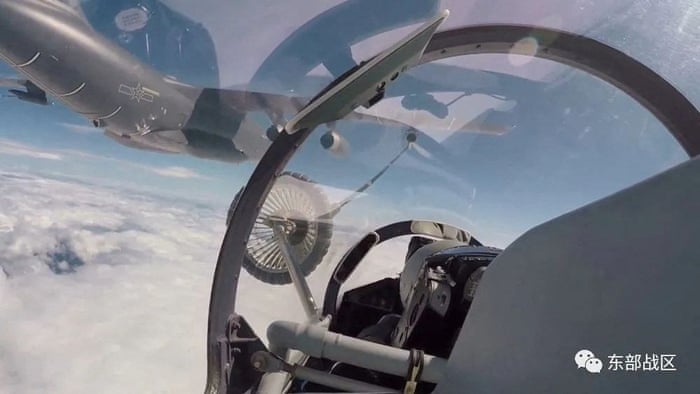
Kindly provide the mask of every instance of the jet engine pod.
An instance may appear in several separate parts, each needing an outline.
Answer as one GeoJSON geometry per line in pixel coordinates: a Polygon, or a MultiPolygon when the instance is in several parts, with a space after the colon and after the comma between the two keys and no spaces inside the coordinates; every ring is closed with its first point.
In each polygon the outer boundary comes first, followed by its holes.
{"type": "Polygon", "coordinates": [[[27,92],[15,89],[11,89],[8,91],[20,100],[29,102],[34,104],[43,105],[48,105],[48,100],[45,92],[40,90],[38,91],[27,91],[27,92]]]}
{"type": "Polygon", "coordinates": [[[350,151],[350,144],[338,131],[330,130],[322,135],[320,139],[321,146],[335,155],[342,157],[344,157],[348,155],[350,151]]]}
{"type": "MultiPolygon", "coordinates": [[[[277,180],[271,189],[256,220],[247,243],[247,252],[242,264],[248,273],[257,279],[270,284],[281,285],[291,283],[291,277],[287,268],[287,263],[280,247],[280,242],[287,242],[294,254],[293,258],[303,275],[307,276],[314,271],[328,251],[333,231],[332,217],[333,213],[327,198],[320,188],[306,177],[298,173],[284,172],[277,180]],[[273,226],[281,224],[284,229],[284,240],[276,236],[273,226]]],[[[242,188],[234,198],[228,211],[227,225],[229,225],[243,190],[242,188]]]]}

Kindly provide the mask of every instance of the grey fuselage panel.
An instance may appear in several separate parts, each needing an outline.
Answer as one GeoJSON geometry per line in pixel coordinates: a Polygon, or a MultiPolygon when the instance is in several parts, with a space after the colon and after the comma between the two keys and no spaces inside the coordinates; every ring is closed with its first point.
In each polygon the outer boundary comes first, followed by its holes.
{"type": "Polygon", "coordinates": [[[93,31],[91,27],[75,13],[49,2],[37,0],[18,1],[0,0],[0,37],[14,37],[10,40],[0,40],[0,53],[16,70],[74,111],[97,123],[101,127],[119,132],[132,133],[135,129],[139,131],[179,129],[187,122],[194,106],[193,101],[181,93],[165,80],[159,73],[140,62],[128,52],[93,31]]]}
{"type": "Polygon", "coordinates": [[[510,245],[487,269],[449,361],[445,379],[438,386],[438,393],[698,393],[700,362],[700,312],[700,245],[700,160],[696,158],[630,188],[534,228],[510,245]],[[590,351],[603,364],[600,373],[593,373],[575,363],[574,356],[583,349],[590,351]]]}

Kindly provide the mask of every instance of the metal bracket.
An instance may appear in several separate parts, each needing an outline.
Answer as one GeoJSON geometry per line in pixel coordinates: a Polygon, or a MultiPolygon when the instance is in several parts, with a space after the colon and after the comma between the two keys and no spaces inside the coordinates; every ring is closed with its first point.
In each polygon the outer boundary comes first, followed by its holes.
{"type": "MultiPolygon", "coordinates": [[[[222,373],[220,380],[220,386],[228,388],[232,385],[238,387],[245,387],[257,381],[260,375],[250,363],[250,358],[253,353],[267,349],[262,342],[254,333],[251,328],[242,316],[235,314],[230,315],[226,325],[226,335],[219,337],[217,341],[220,357],[220,370],[222,373]],[[235,363],[241,363],[237,368],[233,368],[235,363]],[[231,375],[235,372],[235,376],[231,375]]],[[[237,390],[230,390],[226,392],[237,392],[237,390]]]]}
{"type": "Polygon", "coordinates": [[[369,393],[399,393],[396,390],[385,387],[379,386],[353,379],[331,374],[303,366],[299,364],[291,364],[268,352],[261,351],[256,353],[251,357],[251,362],[258,371],[266,373],[271,373],[286,372],[299,379],[338,389],[345,391],[369,393]]]}

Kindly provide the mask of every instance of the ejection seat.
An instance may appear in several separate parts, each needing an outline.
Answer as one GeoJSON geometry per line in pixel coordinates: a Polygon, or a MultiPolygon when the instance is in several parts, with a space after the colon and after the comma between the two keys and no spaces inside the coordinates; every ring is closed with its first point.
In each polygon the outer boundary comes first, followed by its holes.
{"type": "Polygon", "coordinates": [[[436,393],[696,393],[700,388],[700,200],[700,159],[695,158],[641,183],[532,229],[517,240],[494,260],[486,272],[447,365],[445,375],[437,387],[436,393]],[[573,357],[581,350],[589,350],[602,363],[589,368],[578,366],[573,357]]]}

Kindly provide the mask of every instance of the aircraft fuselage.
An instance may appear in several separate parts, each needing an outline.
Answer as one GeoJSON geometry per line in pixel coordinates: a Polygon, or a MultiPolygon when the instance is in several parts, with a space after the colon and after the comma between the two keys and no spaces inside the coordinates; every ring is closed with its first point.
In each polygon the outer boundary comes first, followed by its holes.
{"type": "Polygon", "coordinates": [[[176,153],[187,153],[200,157],[236,162],[251,158],[234,145],[233,138],[245,115],[233,109],[223,110],[215,100],[212,104],[197,101],[202,90],[184,85],[180,88],[176,82],[167,79],[157,71],[140,61],[127,51],[99,34],[71,8],[59,2],[51,0],[0,0],[0,57],[16,70],[70,109],[88,119],[97,127],[104,128],[116,140],[129,146],[176,153]],[[211,115],[219,117],[215,126],[227,123],[229,130],[215,129],[208,124],[211,115]],[[200,111],[196,116],[192,116],[196,105],[200,111]]]}
{"type": "Polygon", "coordinates": [[[136,129],[165,130],[182,128],[192,111],[193,103],[165,81],[161,75],[134,59],[132,55],[93,31],[91,27],[69,9],[61,4],[42,0],[26,0],[22,1],[0,0],[0,7],[0,36],[14,38],[10,40],[0,40],[0,54],[19,72],[74,111],[97,123],[101,127],[130,134],[136,129]]]}

